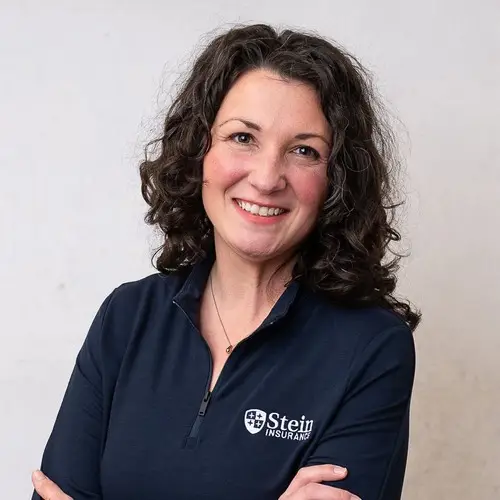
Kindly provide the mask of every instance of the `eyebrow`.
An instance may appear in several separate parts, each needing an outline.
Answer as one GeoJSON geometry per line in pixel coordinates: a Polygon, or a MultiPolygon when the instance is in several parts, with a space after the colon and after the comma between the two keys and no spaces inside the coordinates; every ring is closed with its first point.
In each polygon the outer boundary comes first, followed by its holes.
{"type": "MultiPolygon", "coordinates": [[[[249,128],[258,131],[262,131],[261,127],[257,124],[251,121],[241,118],[231,118],[219,124],[219,128],[220,127],[227,123],[231,121],[239,121],[249,128]]],[[[325,142],[330,148],[330,143],[323,135],[315,133],[311,133],[307,132],[308,133],[301,133],[296,135],[294,139],[305,140],[311,138],[318,138],[325,142]]]]}

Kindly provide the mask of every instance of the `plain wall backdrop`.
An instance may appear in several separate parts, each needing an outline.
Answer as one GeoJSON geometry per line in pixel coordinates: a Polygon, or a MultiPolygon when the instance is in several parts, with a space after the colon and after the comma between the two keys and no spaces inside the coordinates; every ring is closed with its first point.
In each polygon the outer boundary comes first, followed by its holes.
{"type": "Polygon", "coordinates": [[[355,1],[205,1],[130,0],[44,1],[0,0],[0,405],[0,482],[3,499],[30,498],[30,473],[39,463],[77,354],[92,319],[104,297],[117,285],[153,273],[149,258],[154,239],[142,220],[146,208],[141,196],[137,169],[144,143],[155,134],[171,85],[188,63],[202,34],[231,22],[259,22],[312,29],[341,43],[372,70],[383,98],[406,128],[398,127],[407,167],[406,186],[407,196],[403,232],[412,256],[404,261],[399,290],[423,309],[424,321],[416,333],[418,368],[412,411],[412,431],[404,500],[500,498],[500,267],[497,260],[500,254],[500,116],[500,7],[496,0],[355,1]]]}

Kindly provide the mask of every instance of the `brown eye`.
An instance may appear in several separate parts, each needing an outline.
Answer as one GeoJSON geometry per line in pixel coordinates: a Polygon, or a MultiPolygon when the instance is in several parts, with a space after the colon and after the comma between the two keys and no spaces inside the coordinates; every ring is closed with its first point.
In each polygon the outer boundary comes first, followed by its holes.
{"type": "Polygon", "coordinates": [[[249,144],[251,136],[251,134],[238,132],[238,133],[231,134],[229,138],[239,144],[249,144]],[[243,140],[240,139],[243,138],[243,140]]]}
{"type": "Polygon", "coordinates": [[[298,146],[295,150],[301,151],[299,152],[299,156],[307,156],[317,160],[318,159],[320,158],[320,154],[314,149],[308,146],[298,146]]]}

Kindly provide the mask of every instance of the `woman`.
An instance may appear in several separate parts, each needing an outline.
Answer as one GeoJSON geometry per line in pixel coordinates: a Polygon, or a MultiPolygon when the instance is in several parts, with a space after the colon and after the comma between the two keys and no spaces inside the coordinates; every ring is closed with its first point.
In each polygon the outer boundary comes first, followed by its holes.
{"type": "Polygon", "coordinates": [[[414,374],[413,332],[420,314],[393,296],[398,258],[386,260],[388,244],[400,238],[391,224],[391,136],[380,120],[368,77],[356,59],[321,38],[287,30],[279,34],[271,27],[262,24],[234,28],[213,40],[201,54],[168,113],[158,156],[141,164],[142,193],[149,206],[146,222],[159,227],[165,238],[154,262],[159,273],[118,287],[103,302],[81,350],[42,461],[42,471],[54,481],[33,479],[42,498],[107,499],[169,498],[176,499],[302,500],[359,498],[392,500],[400,498],[407,453],[409,408],[414,374]]]}

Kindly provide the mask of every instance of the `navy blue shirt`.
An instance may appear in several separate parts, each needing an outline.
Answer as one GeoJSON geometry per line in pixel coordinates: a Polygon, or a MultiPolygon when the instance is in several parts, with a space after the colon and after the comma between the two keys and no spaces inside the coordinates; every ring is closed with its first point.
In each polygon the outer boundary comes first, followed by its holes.
{"type": "Polygon", "coordinates": [[[210,257],[190,270],[166,275],[159,273],[119,286],[103,301],[80,351],[59,412],[43,456],[41,469],[75,500],[202,499],[277,500],[302,466],[334,463],[349,468],[347,479],[327,484],[348,490],[366,500],[395,500],[400,498],[407,456],[410,400],[415,370],[414,335],[397,315],[378,306],[352,309],[339,306],[295,282],[289,285],[263,323],[253,334],[237,345],[227,361],[211,394],[208,390],[212,369],[211,353],[198,327],[200,301],[212,263],[210,257]]]}

